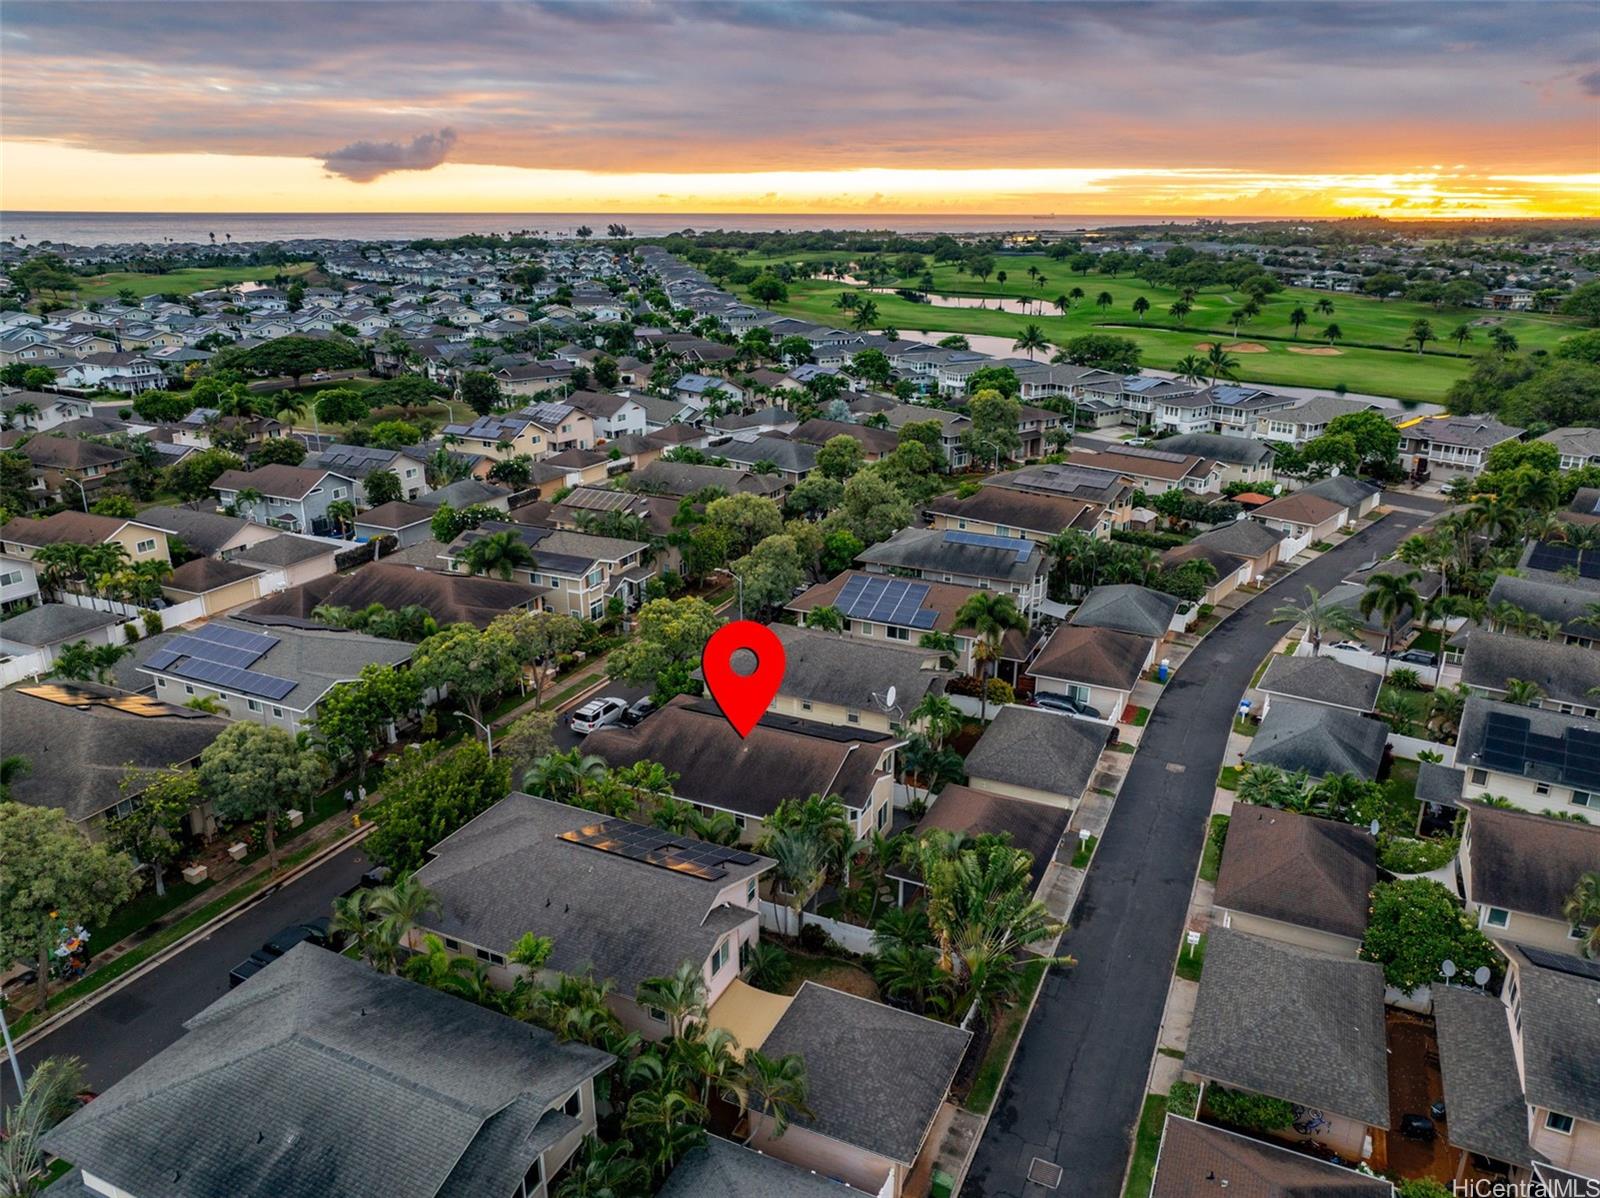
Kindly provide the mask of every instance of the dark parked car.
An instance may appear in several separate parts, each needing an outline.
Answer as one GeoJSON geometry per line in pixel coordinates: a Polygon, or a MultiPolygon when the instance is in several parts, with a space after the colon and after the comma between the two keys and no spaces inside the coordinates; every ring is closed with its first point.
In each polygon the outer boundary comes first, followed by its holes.
{"type": "Polygon", "coordinates": [[[1432,1142],[1436,1137],[1436,1131],[1433,1121],[1425,1115],[1408,1114],[1402,1117],[1400,1127],[1401,1135],[1406,1139],[1423,1142],[1432,1142]]]}
{"type": "Polygon", "coordinates": [[[1035,705],[1041,708],[1070,715],[1099,720],[1103,718],[1099,710],[1087,704],[1079,702],[1068,696],[1054,693],[1036,693],[1034,699],[1035,705]]]}
{"type": "Polygon", "coordinates": [[[1438,663],[1438,657],[1436,653],[1429,651],[1417,649],[1410,649],[1394,655],[1394,660],[1407,663],[1429,667],[1435,667],[1438,663]]]}
{"type": "Polygon", "coordinates": [[[229,989],[239,985],[302,942],[309,942],[324,948],[331,947],[329,930],[330,920],[325,916],[307,923],[291,925],[280,930],[247,959],[229,973],[229,989]]]}
{"type": "Polygon", "coordinates": [[[652,698],[644,697],[631,704],[621,715],[618,722],[625,727],[633,727],[640,723],[656,709],[656,704],[652,698]]]}

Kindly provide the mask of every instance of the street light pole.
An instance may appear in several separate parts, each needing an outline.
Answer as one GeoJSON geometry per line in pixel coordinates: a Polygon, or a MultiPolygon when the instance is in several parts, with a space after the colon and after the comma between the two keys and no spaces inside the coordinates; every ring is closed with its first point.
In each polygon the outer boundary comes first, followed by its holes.
{"type": "Polygon", "coordinates": [[[80,491],[83,510],[86,514],[89,512],[89,506],[87,500],[86,490],[80,481],[69,476],[64,476],[65,480],[74,484],[80,491]]]}
{"type": "Polygon", "coordinates": [[[471,722],[485,734],[487,753],[492,758],[494,750],[492,732],[492,727],[479,721],[469,714],[463,711],[460,714],[471,722]]]}
{"type": "Polygon", "coordinates": [[[5,1016],[6,1001],[0,998],[0,1037],[3,1037],[5,1050],[10,1063],[17,1087],[19,1102],[25,1092],[24,1081],[18,1058],[5,1016]]]}
{"type": "Polygon", "coordinates": [[[734,579],[737,585],[737,590],[738,620],[744,620],[743,601],[743,579],[736,573],[729,568],[728,572],[734,579]]]}

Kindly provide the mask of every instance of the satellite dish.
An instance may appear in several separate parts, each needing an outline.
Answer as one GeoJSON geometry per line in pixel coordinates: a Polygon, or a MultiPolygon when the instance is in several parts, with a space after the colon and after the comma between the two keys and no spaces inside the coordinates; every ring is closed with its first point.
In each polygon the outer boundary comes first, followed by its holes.
{"type": "Polygon", "coordinates": [[[1441,972],[1446,979],[1453,978],[1459,970],[1453,960],[1447,958],[1443,962],[1441,968],[1441,972]]]}
{"type": "Polygon", "coordinates": [[[1485,987],[1491,976],[1491,972],[1488,966],[1480,966],[1474,973],[1473,978],[1476,985],[1480,987],[1485,987]]]}
{"type": "Polygon", "coordinates": [[[1369,823],[1369,831],[1371,835],[1375,837],[1379,835],[1381,827],[1380,821],[1375,818],[1369,823]]]}
{"type": "Polygon", "coordinates": [[[892,685],[888,688],[885,697],[884,704],[886,708],[892,708],[896,705],[897,695],[897,688],[892,685]]]}

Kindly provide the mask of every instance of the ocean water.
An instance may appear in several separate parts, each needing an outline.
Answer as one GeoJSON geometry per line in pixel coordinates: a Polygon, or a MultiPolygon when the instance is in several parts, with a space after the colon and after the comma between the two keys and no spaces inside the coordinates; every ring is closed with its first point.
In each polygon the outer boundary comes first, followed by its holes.
{"type": "Polygon", "coordinates": [[[1136,224],[1189,223],[1193,217],[1035,215],[765,214],[691,213],[423,213],[401,214],[353,213],[145,213],[0,211],[0,236],[23,246],[51,242],[75,245],[198,243],[238,243],[318,239],[403,240],[452,237],[470,233],[528,232],[553,236],[568,236],[585,223],[602,235],[608,223],[624,223],[634,235],[657,236],[685,230],[758,232],[818,229],[889,230],[904,233],[993,233],[1013,231],[1063,232],[1136,224]]]}

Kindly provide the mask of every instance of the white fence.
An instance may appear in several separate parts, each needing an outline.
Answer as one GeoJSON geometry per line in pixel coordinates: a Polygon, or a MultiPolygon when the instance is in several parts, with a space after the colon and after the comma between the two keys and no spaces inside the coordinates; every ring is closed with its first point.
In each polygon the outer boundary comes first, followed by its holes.
{"type": "MultiPolygon", "coordinates": [[[[869,929],[808,912],[804,916],[804,924],[818,926],[847,951],[862,955],[872,953],[872,933],[869,929]]],[[[792,908],[763,900],[760,903],[760,920],[762,928],[793,936],[798,935],[801,925],[792,908]]]]}
{"type": "MultiPolygon", "coordinates": [[[[1336,648],[1324,642],[1320,655],[1371,673],[1383,674],[1385,669],[1385,658],[1375,653],[1336,648]]],[[[1294,652],[1297,657],[1313,657],[1313,650],[1309,640],[1302,640],[1296,647],[1294,652]]]]}
{"type": "Polygon", "coordinates": [[[48,651],[40,651],[35,653],[13,657],[0,662],[0,688],[31,678],[35,675],[48,672],[54,659],[48,651]]]}
{"type": "Polygon", "coordinates": [[[1455,747],[1421,738],[1401,735],[1391,732],[1387,742],[1397,758],[1419,759],[1419,754],[1425,751],[1442,755],[1444,765],[1453,767],[1455,755],[1455,747]]]}
{"type": "Polygon", "coordinates": [[[1312,533],[1308,532],[1298,537],[1287,537],[1279,543],[1278,561],[1286,563],[1303,551],[1312,543],[1312,533]]]}

